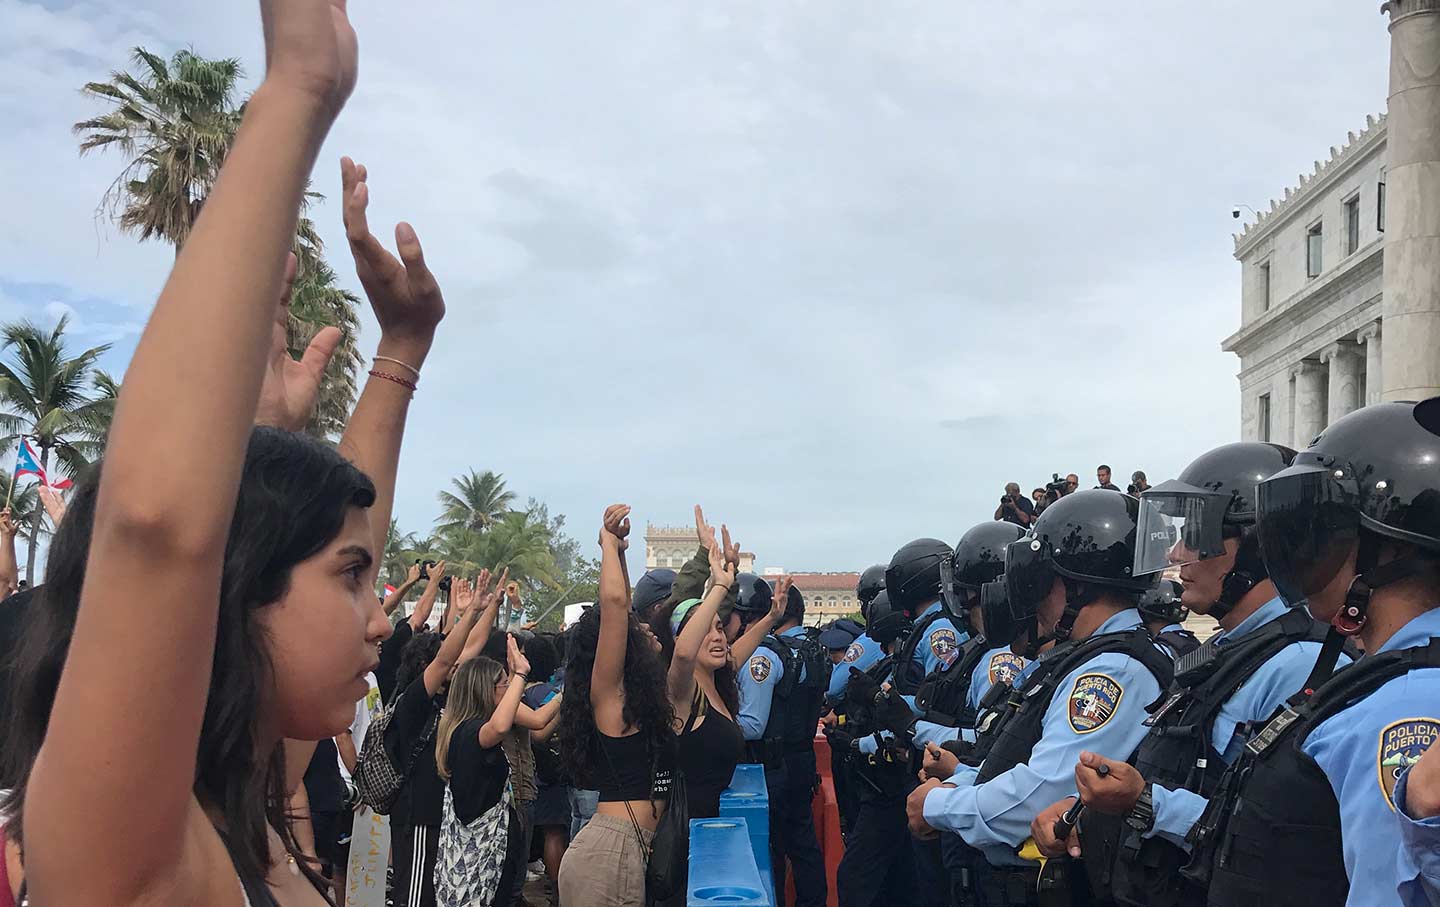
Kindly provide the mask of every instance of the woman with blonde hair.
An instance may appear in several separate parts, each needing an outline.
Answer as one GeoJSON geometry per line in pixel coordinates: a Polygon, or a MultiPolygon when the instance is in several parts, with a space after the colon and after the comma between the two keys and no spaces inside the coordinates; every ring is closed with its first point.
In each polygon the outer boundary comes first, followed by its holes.
{"type": "Polygon", "coordinates": [[[436,902],[443,907],[490,907],[508,902],[514,861],[507,860],[507,852],[515,845],[520,826],[514,811],[511,767],[501,744],[513,727],[530,667],[512,636],[507,638],[508,671],[493,659],[481,656],[462,663],[450,684],[449,697],[436,732],[436,762],[438,773],[446,782],[444,813],[434,877],[436,902]]]}

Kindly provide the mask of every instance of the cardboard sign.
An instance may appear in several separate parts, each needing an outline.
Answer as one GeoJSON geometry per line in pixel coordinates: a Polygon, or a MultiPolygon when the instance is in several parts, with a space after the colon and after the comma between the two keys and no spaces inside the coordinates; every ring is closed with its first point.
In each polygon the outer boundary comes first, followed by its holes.
{"type": "Polygon", "coordinates": [[[374,813],[369,807],[361,807],[354,815],[346,881],[345,907],[386,907],[386,878],[391,846],[391,832],[389,816],[374,813]]]}

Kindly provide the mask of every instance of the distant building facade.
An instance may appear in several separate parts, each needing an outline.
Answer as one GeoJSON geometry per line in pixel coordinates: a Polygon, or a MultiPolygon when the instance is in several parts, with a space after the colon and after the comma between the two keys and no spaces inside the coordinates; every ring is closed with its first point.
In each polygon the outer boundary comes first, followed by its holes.
{"type": "Polygon", "coordinates": [[[1381,400],[1382,284],[1384,242],[1387,125],[1384,116],[1370,119],[1361,134],[1351,133],[1343,147],[1332,147],[1327,161],[1320,163],[1235,237],[1235,256],[1241,264],[1241,327],[1222,346],[1240,358],[1241,437],[1246,440],[1272,441],[1302,450],[1330,423],[1358,407],[1381,400]]]}
{"type": "Polygon", "coordinates": [[[860,607],[855,594],[859,581],[858,573],[789,573],[792,583],[804,594],[806,605],[805,624],[809,626],[820,626],[838,618],[846,617],[859,611],[860,607]]]}
{"type": "MultiPolygon", "coordinates": [[[[699,545],[699,537],[694,527],[659,526],[647,523],[645,535],[646,570],[664,567],[677,570],[696,555],[699,545]]],[[[754,572],[755,553],[742,551],[740,559],[740,572],[754,572]]]]}

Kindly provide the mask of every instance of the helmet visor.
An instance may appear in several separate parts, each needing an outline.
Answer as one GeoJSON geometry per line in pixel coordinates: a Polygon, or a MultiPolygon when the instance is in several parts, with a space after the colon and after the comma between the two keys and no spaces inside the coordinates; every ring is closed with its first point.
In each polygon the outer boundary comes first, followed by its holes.
{"type": "Polygon", "coordinates": [[[979,596],[983,625],[983,632],[988,645],[995,646],[1008,646],[1020,635],[1021,625],[1012,612],[1007,591],[1006,577],[1002,575],[998,580],[982,585],[979,596]]]}
{"type": "Polygon", "coordinates": [[[1272,580],[1285,602],[1293,607],[1328,586],[1357,545],[1360,524],[1358,484],[1353,470],[1339,465],[1331,467],[1309,464],[1290,467],[1259,483],[1257,498],[1257,529],[1261,553],[1272,580]]]}
{"type": "Polygon", "coordinates": [[[1169,482],[1141,495],[1133,573],[1137,577],[1159,573],[1170,567],[1177,567],[1222,555],[1225,551],[1223,536],[1224,517],[1230,498],[1178,482],[1169,482]]]}
{"type": "Polygon", "coordinates": [[[1057,575],[1051,566],[1045,544],[1039,538],[1022,538],[1007,546],[1005,578],[1011,613],[1018,619],[1028,618],[1038,613],[1040,603],[1049,594],[1057,575]]]}

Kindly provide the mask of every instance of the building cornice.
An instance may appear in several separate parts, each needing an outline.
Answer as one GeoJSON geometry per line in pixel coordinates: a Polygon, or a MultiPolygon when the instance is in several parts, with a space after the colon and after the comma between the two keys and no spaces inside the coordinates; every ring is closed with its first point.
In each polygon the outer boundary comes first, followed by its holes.
{"type": "Polygon", "coordinates": [[[1255,221],[1244,225],[1241,231],[1233,236],[1235,247],[1234,256],[1241,260],[1260,242],[1271,235],[1297,212],[1303,209],[1304,202],[1323,193],[1350,172],[1350,165],[1363,159],[1378,145],[1386,141],[1386,117],[1383,113],[1379,118],[1367,115],[1365,129],[1358,134],[1351,131],[1344,146],[1330,148],[1330,156],[1325,162],[1315,161],[1313,173],[1300,175],[1296,186],[1286,188],[1280,200],[1271,199],[1267,210],[1260,213],[1255,221]]]}
{"type": "Polygon", "coordinates": [[[1243,389],[1249,386],[1253,380],[1278,371],[1277,365],[1285,365],[1288,371],[1292,371],[1308,362],[1318,367],[1321,349],[1329,344],[1323,338],[1332,337],[1341,323],[1358,315],[1362,321],[1379,319],[1381,312],[1381,296],[1377,294],[1358,306],[1340,313],[1283,348],[1241,370],[1237,376],[1243,389]],[[1294,359],[1296,348],[1308,350],[1298,362],[1294,359]]]}
{"type": "Polygon", "coordinates": [[[1243,356],[1249,350],[1268,339],[1292,321],[1295,311],[1302,305],[1308,308],[1323,304],[1336,296],[1351,285],[1381,271],[1383,262],[1383,237],[1373,241],[1353,254],[1354,261],[1343,262],[1329,273],[1312,281],[1254,321],[1240,329],[1222,342],[1222,350],[1243,356]]]}
{"type": "Polygon", "coordinates": [[[1391,29],[1403,19],[1413,16],[1430,13],[1440,13],[1440,0],[1387,0],[1381,4],[1381,12],[1389,14],[1391,29]]]}

